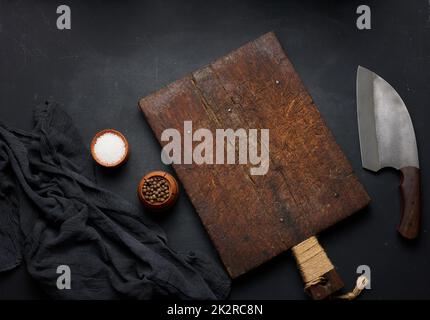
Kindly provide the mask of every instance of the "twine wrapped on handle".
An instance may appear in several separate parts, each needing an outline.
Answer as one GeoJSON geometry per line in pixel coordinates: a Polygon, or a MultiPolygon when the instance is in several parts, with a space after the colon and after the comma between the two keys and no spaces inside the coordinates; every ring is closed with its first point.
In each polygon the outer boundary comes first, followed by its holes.
{"type": "Polygon", "coordinates": [[[331,270],[335,268],[334,267],[326,254],[324,250],[319,243],[316,237],[311,237],[306,240],[293,247],[292,250],[297,262],[298,267],[305,283],[305,291],[310,287],[323,281],[323,276],[331,270]]]}
{"type": "MultiPolygon", "coordinates": [[[[300,272],[305,283],[305,291],[308,292],[309,288],[315,285],[326,282],[325,274],[335,269],[327,255],[315,236],[313,236],[300,243],[292,248],[293,254],[296,260],[300,272]]],[[[357,297],[368,283],[368,279],[361,275],[357,280],[356,287],[350,292],[339,296],[335,296],[334,298],[351,300],[357,297]]]]}

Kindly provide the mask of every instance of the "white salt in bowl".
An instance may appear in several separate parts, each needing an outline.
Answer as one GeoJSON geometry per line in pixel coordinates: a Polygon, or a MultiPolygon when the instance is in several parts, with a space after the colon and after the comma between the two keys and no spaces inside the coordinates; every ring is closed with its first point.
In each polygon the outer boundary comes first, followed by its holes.
{"type": "Polygon", "coordinates": [[[117,131],[113,129],[106,129],[97,133],[94,137],[91,143],[91,153],[94,160],[101,166],[110,168],[117,167],[124,163],[128,159],[129,149],[128,143],[124,135],[117,131]]]}

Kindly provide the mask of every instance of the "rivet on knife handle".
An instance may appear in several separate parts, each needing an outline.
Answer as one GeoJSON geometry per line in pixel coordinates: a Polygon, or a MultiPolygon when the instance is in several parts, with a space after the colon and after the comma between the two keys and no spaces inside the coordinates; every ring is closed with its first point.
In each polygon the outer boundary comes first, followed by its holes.
{"type": "Polygon", "coordinates": [[[413,167],[405,167],[401,169],[401,180],[400,189],[402,197],[401,218],[398,228],[399,233],[404,237],[410,239],[416,238],[418,236],[420,227],[420,209],[421,204],[420,197],[420,169],[413,167]]]}

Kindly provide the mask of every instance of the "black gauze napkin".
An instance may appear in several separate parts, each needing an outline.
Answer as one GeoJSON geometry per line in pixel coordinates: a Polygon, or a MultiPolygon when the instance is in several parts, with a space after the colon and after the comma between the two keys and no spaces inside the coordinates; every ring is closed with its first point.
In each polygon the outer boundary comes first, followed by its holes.
{"type": "Polygon", "coordinates": [[[50,296],[57,299],[107,299],[130,298],[146,299],[160,297],[171,297],[185,299],[221,299],[227,297],[230,287],[230,280],[221,267],[201,256],[193,253],[185,254],[177,253],[168,247],[164,233],[138,209],[119,196],[96,185],[93,169],[93,163],[88,151],[79,139],[79,134],[66,113],[55,103],[48,102],[35,108],[35,126],[32,132],[13,131],[0,123],[0,271],[10,270],[25,261],[29,272],[50,296]],[[57,289],[57,268],[61,265],[69,266],[71,273],[71,289],[57,289]],[[20,206],[20,196],[29,198],[30,206],[20,206]]]}

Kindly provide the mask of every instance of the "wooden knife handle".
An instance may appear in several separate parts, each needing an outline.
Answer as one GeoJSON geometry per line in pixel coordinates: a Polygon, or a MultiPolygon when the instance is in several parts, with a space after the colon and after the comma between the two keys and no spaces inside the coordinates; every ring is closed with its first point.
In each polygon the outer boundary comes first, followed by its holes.
{"type": "Polygon", "coordinates": [[[401,180],[400,187],[402,203],[401,208],[401,219],[398,228],[398,232],[404,237],[408,239],[414,239],[419,235],[421,216],[420,183],[420,169],[415,167],[405,167],[400,169],[401,173],[401,180]]]}

